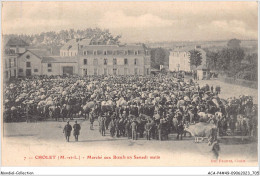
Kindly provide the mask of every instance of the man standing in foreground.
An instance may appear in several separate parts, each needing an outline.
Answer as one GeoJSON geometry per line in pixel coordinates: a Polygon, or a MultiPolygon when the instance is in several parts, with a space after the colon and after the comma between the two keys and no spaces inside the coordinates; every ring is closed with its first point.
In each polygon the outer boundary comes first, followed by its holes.
{"type": "Polygon", "coordinates": [[[78,125],[76,120],[75,123],[73,126],[74,131],[75,141],[78,141],[79,132],[81,128],[79,124],[78,125]]]}
{"type": "Polygon", "coordinates": [[[72,126],[68,123],[70,122],[68,121],[63,130],[63,133],[65,133],[65,135],[67,142],[69,142],[69,138],[72,130],[72,126]]]}
{"type": "Polygon", "coordinates": [[[131,124],[132,132],[132,138],[133,140],[137,140],[137,125],[135,121],[134,120],[131,124]]]}

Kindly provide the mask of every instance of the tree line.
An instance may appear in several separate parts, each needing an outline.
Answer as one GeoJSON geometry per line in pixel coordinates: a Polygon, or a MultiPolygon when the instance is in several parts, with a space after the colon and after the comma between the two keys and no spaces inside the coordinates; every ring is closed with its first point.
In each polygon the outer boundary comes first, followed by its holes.
{"type": "Polygon", "coordinates": [[[71,29],[69,30],[62,30],[58,32],[51,31],[49,32],[43,32],[39,34],[30,35],[20,34],[21,35],[16,34],[12,34],[4,35],[4,38],[8,40],[8,38],[15,37],[19,37],[30,45],[34,47],[53,46],[61,46],[65,44],[68,39],[83,38],[90,38],[92,39],[90,44],[97,45],[115,44],[119,44],[119,40],[121,37],[120,35],[114,36],[110,33],[108,29],[103,30],[99,28],[86,28],[88,29],[78,30],[71,29]]]}
{"type": "Polygon", "coordinates": [[[233,77],[233,78],[250,80],[257,81],[258,68],[258,62],[257,64],[258,58],[257,53],[250,53],[246,54],[243,48],[240,47],[240,40],[234,39],[233,39],[228,42],[227,47],[217,51],[206,51],[207,66],[210,70],[215,71],[229,77],[233,77]]]}

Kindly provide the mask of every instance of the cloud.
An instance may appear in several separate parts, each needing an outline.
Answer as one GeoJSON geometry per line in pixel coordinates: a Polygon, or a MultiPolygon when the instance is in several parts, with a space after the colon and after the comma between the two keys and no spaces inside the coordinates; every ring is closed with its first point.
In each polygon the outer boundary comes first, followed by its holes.
{"type": "Polygon", "coordinates": [[[113,12],[106,12],[103,17],[99,20],[98,25],[101,27],[112,29],[117,28],[142,28],[161,27],[168,27],[173,25],[174,21],[163,19],[155,15],[149,13],[138,16],[130,16],[125,14],[121,11],[117,11],[113,12]]]}
{"type": "Polygon", "coordinates": [[[63,29],[82,29],[99,27],[109,29],[115,35],[121,34],[123,39],[127,42],[161,41],[182,40],[214,40],[235,38],[246,39],[258,39],[258,7],[256,2],[181,2],[176,2],[4,2],[2,10],[2,30],[3,34],[11,33],[20,34],[34,34],[49,31],[59,31],[63,29]]]}
{"type": "Polygon", "coordinates": [[[242,37],[242,36],[246,38],[257,38],[258,35],[256,30],[248,29],[246,23],[244,21],[234,20],[226,21],[228,20],[224,20],[220,21],[212,21],[211,26],[211,28],[216,28],[224,33],[225,32],[229,32],[234,33],[234,34],[242,37]]]}

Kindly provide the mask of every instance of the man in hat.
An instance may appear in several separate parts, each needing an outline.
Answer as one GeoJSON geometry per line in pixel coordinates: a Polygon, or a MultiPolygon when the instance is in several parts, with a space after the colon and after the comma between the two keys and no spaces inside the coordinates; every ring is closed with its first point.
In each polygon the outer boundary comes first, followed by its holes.
{"type": "Polygon", "coordinates": [[[105,131],[106,121],[106,117],[103,115],[101,118],[100,131],[103,137],[104,135],[105,137],[105,131]]]}
{"type": "Polygon", "coordinates": [[[68,123],[70,122],[68,120],[67,123],[64,128],[63,131],[64,134],[65,132],[65,136],[68,143],[69,142],[69,138],[72,130],[72,126],[68,123]]]}
{"type": "Polygon", "coordinates": [[[135,120],[133,120],[132,124],[131,122],[132,134],[132,138],[133,140],[137,140],[137,124],[135,120]]]}
{"type": "Polygon", "coordinates": [[[81,127],[79,124],[78,125],[76,120],[75,123],[73,126],[74,131],[75,141],[78,141],[78,138],[81,127]]]}
{"type": "Polygon", "coordinates": [[[90,111],[89,115],[90,125],[90,130],[93,130],[93,125],[95,118],[94,120],[94,116],[93,111],[90,111]]]}
{"type": "Polygon", "coordinates": [[[148,139],[149,141],[151,137],[152,123],[151,125],[150,121],[149,119],[145,126],[146,134],[147,141],[148,139]]]}

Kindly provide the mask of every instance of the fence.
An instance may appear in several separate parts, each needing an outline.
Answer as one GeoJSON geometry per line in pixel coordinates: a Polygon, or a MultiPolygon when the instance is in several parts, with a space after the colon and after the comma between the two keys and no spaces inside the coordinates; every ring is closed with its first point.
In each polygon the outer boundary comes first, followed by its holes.
{"type": "Polygon", "coordinates": [[[225,77],[219,76],[219,80],[225,82],[225,83],[234,84],[242,86],[251,88],[258,89],[258,82],[256,81],[250,81],[241,79],[237,79],[229,77],[225,77]]]}

